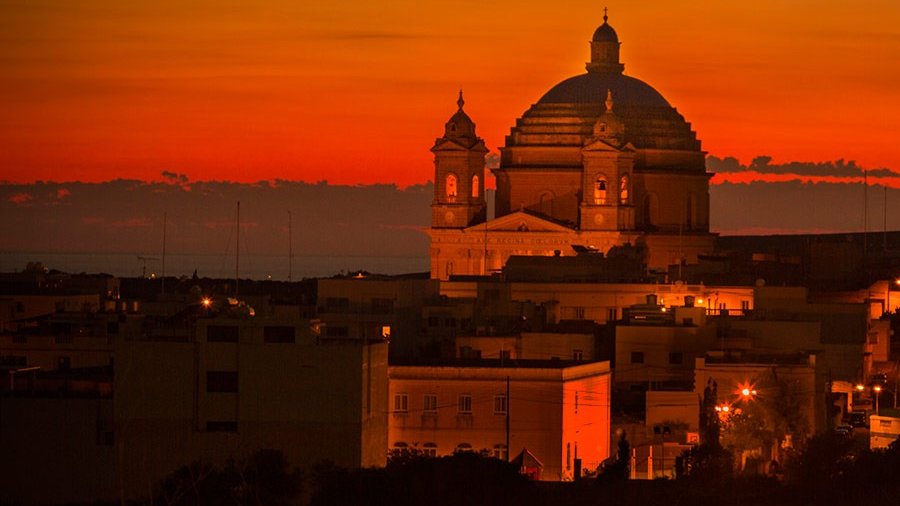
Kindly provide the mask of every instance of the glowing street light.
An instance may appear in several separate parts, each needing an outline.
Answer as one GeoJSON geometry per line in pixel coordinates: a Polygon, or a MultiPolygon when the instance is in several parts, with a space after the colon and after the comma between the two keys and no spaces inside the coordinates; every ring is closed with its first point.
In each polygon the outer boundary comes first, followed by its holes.
{"type": "Polygon", "coordinates": [[[882,390],[882,389],[881,385],[875,385],[873,386],[873,390],[875,393],[875,409],[876,415],[879,414],[879,397],[882,390]]]}
{"type": "Polygon", "coordinates": [[[209,297],[205,297],[201,299],[201,303],[202,305],[205,309],[209,309],[211,307],[212,301],[209,297]]]}
{"type": "Polygon", "coordinates": [[[855,384],[855,388],[858,392],[862,392],[864,389],[865,388],[863,384],[857,384],[856,386],[855,384]]]}

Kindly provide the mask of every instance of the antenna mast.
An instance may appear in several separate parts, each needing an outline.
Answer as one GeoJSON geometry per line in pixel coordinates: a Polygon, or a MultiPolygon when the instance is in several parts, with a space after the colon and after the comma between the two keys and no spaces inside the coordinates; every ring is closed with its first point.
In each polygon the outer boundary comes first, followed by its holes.
{"type": "Polygon", "coordinates": [[[289,255],[288,257],[289,263],[288,282],[292,281],[292,216],[291,211],[288,211],[289,226],[288,229],[289,235],[288,233],[289,245],[288,243],[289,249],[289,255]]]}
{"type": "Polygon", "coordinates": [[[237,215],[236,222],[237,226],[236,239],[236,254],[235,277],[235,294],[237,297],[239,286],[239,277],[240,255],[240,203],[238,200],[237,205],[237,215]]]}
{"type": "Polygon", "coordinates": [[[165,288],[166,266],[166,241],[167,217],[167,213],[164,212],[163,230],[162,253],[162,266],[161,291],[161,295],[165,295],[165,288]]]}

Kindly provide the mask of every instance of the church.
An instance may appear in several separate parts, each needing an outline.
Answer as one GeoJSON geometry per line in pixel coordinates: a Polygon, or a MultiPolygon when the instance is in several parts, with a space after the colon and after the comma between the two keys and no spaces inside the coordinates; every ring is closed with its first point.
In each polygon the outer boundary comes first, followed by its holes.
{"type": "Polygon", "coordinates": [[[457,111],[445,125],[444,133],[432,147],[435,165],[430,254],[432,278],[446,279],[454,275],[488,275],[502,269],[510,255],[571,256],[582,254],[604,254],[614,247],[632,247],[641,254],[648,269],[664,269],[671,265],[696,262],[698,256],[712,251],[715,235],[709,232],[709,178],[700,141],[683,116],[653,87],[624,73],[618,36],[605,14],[590,43],[590,59],[585,72],[554,85],[516,121],[500,150],[500,166],[492,171],[496,179],[495,218],[488,220],[484,186],[486,145],[477,135],[474,121],[466,114],[461,91],[457,111]]]}

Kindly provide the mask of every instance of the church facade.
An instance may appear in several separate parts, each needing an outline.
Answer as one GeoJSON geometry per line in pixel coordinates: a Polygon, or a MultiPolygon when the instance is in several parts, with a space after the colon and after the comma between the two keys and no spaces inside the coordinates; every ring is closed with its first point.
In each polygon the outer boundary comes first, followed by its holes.
{"type": "Polygon", "coordinates": [[[461,92],[457,111],[445,125],[444,133],[431,148],[435,158],[435,171],[430,253],[432,278],[447,279],[453,275],[484,275],[499,271],[511,255],[569,256],[590,251],[605,253],[613,247],[631,245],[641,252],[649,269],[664,269],[673,264],[696,262],[697,256],[712,251],[715,234],[709,233],[709,201],[705,154],[690,124],[652,86],[624,74],[624,66],[619,60],[620,40],[605,18],[591,39],[591,58],[586,73],[564,80],[553,87],[519,118],[500,149],[500,167],[491,170],[496,178],[495,219],[488,220],[484,190],[485,142],[475,134],[475,124],[465,111],[461,92]]]}

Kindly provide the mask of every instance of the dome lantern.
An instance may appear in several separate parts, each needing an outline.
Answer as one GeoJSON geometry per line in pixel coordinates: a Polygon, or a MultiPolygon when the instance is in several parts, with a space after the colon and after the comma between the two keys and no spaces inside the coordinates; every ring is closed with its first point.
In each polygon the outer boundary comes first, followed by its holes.
{"type": "Polygon", "coordinates": [[[616,32],[608,23],[608,19],[607,8],[604,9],[603,23],[598,27],[594,33],[590,43],[591,47],[591,61],[585,66],[589,72],[613,73],[620,74],[624,71],[624,66],[619,60],[619,55],[620,43],[616,32]]]}

